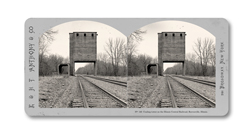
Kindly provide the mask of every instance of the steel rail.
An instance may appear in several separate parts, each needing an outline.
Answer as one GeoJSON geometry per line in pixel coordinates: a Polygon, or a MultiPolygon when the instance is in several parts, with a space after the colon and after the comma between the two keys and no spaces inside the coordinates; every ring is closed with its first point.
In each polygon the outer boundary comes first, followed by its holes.
{"type": "Polygon", "coordinates": [[[82,96],[83,104],[85,108],[89,108],[89,105],[88,105],[86,97],[81,83],[79,79],[79,83],[81,90],[82,96]]]}
{"type": "Polygon", "coordinates": [[[194,90],[186,85],[179,81],[173,77],[169,75],[169,77],[170,77],[174,80],[182,85],[188,89],[198,97],[207,102],[211,105],[209,106],[215,107],[216,106],[215,102],[214,102],[203,95],[194,90]]]}
{"type": "MultiPolygon", "coordinates": [[[[115,84],[121,86],[127,87],[127,82],[120,81],[107,79],[103,78],[101,78],[90,76],[86,76],[84,77],[88,77],[99,80],[110,83],[115,84]]],[[[83,77],[82,75],[81,77],[83,77]]]]}
{"type": "Polygon", "coordinates": [[[175,77],[182,78],[183,79],[195,82],[200,83],[206,85],[215,87],[215,82],[206,81],[204,80],[200,80],[192,78],[183,77],[179,76],[172,76],[175,77]]]}
{"type": "Polygon", "coordinates": [[[201,81],[213,84],[215,84],[215,82],[204,80],[198,79],[187,77],[182,76],[174,75],[174,77],[177,77],[191,79],[201,81]]]}
{"type": "Polygon", "coordinates": [[[81,75],[82,78],[94,86],[99,89],[104,93],[114,100],[119,103],[124,107],[127,107],[127,103],[123,100],[117,97],[108,91],[100,87],[87,79],[82,76],[81,75]]]}
{"type": "Polygon", "coordinates": [[[167,81],[170,92],[171,99],[172,105],[173,108],[177,108],[177,104],[175,100],[175,98],[173,94],[173,91],[168,80],[167,81]]]}

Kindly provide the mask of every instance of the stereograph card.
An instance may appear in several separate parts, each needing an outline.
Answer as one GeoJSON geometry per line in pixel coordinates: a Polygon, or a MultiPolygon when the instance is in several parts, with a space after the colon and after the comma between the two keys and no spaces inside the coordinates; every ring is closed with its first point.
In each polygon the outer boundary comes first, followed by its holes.
{"type": "Polygon", "coordinates": [[[29,116],[225,116],[229,110],[229,24],[225,19],[221,18],[31,18],[26,20],[25,25],[25,110],[29,116]]]}

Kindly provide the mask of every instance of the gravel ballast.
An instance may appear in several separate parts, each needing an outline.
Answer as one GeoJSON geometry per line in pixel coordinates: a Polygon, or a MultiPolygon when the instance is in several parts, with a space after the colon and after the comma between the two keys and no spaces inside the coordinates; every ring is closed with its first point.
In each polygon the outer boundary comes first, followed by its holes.
{"type": "Polygon", "coordinates": [[[127,77],[122,77],[108,76],[95,76],[98,77],[108,79],[120,81],[125,82],[127,82],[127,77]]]}
{"type": "Polygon", "coordinates": [[[127,88],[122,86],[117,85],[110,83],[105,82],[100,80],[92,79],[94,78],[84,77],[88,80],[92,82],[105,90],[106,90],[114,95],[119,98],[127,102],[127,88]]]}
{"type": "Polygon", "coordinates": [[[137,77],[130,77],[128,83],[128,100],[129,104],[128,105],[129,108],[156,108],[159,102],[165,94],[164,91],[165,84],[164,79],[163,77],[153,78],[147,77],[149,78],[137,77]]]}
{"type": "Polygon", "coordinates": [[[187,80],[182,79],[177,77],[173,77],[176,79],[189,87],[190,87],[196,91],[200,93],[211,100],[215,102],[216,98],[215,100],[216,97],[215,92],[215,87],[210,86],[195,82],[187,80]]]}
{"type": "MultiPolygon", "coordinates": [[[[185,77],[196,79],[208,81],[213,82],[217,81],[216,80],[216,78],[214,77],[210,77],[198,76],[183,76],[185,77]]],[[[181,75],[177,75],[182,77],[184,77],[181,75]]]]}
{"type": "Polygon", "coordinates": [[[42,108],[69,108],[70,106],[71,101],[79,95],[80,90],[79,90],[77,78],[72,76],[64,78],[65,77],[61,77],[55,76],[56,77],[51,76],[53,77],[39,77],[39,107],[42,108]]]}

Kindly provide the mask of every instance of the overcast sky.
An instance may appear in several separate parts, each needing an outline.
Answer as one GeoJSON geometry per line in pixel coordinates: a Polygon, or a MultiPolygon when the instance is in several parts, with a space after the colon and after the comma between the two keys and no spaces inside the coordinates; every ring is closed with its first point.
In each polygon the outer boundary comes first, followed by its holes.
{"type": "MultiPolygon", "coordinates": [[[[153,57],[157,57],[158,55],[158,33],[165,32],[186,32],[186,45],[185,43],[186,49],[186,54],[189,53],[194,53],[193,49],[194,43],[197,39],[198,38],[204,39],[205,38],[210,38],[214,40],[215,42],[215,37],[210,33],[204,29],[196,25],[190,23],[179,21],[161,21],[159,22],[153,23],[140,28],[142,30],[146,30],[147,32],[148,33],[141,35],[143,36],[143,40],[138,46],[138,54],[145,54],[149,55],[153,57]]],[[[164,70],[168,67],[170,67],[174,65],[176,63],[165,63],[164,66],[164,70]]]]}
{"type": "MultiPolygon", "coordinates": [[[[98,36],[97,37],[97,53],[104,53],[105,51],[104,47],[109,38],[113,38],[113,39],[117,38],[121,38],[125,40],[126,42],[126,36],[114,28],[102,23],[91,21],[71,21],[73,22],[69,22],[58,25],[52,28],[54,30],[58,30],[58,34],[54,35],[55,39],[49,47],[49,54],[57,54],[63,56],[64,58],[69,57],[69,33],[76,32],[97,32],[98,36]]],[[[84,66],[89,63],[78,63],[76,64],[75,65],[75,70],[76,70],[80,67],[84,66]]]]}
{"type": "MultiPolygon", "coordinates": [[[[199,38],[212,38],[215,42],[215,37],[204,29],[196,25],[190,23],[179,21],[162,21],[153,23],[140,28],[141,30],[145,30],[148,32],[142,35],[143,39],[138,46],[137,50],[137,54],[146,54],[152,56],[153,58],[158,56],[158,33],[165,32],[186,32],[186,53],[194,53],[193,49],[194,43],[199,38]]],[[[57,30],[58,34],[54,35],[55,39],[49,47],[49,54],[56,54],[60,55],[64,57],[69,57],[69,33],[76,32],[97,32],[98,36],[97,37],[97,53],[104,53],[105,51],[104,47],[109,38],[121,38],[125,40],[127,39],[125,35],[120,32],[112,27],[102,23],[91,21],[73,21],[58,25],[52,28],[53,30],[57,30]]],[[[168,63],[164,65],[164,71],[168,67],[172,67],[175,63],[168,63]]],[[[80,67],[86,65],[86,63],[77,63],[75,70],[80,67]]]]}

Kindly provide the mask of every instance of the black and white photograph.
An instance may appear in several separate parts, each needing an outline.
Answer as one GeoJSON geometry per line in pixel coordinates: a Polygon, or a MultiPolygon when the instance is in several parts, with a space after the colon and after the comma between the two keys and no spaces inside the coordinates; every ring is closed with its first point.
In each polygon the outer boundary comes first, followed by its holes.
{"type": "Polygon", "coordinates": [[[3,80],[1,84],[2,120],[2,133],[49,134],[69,134],[82,133],[101,134],[105,133],[112,134],[159,134],[163,133],[186,134],[200,133],[205,134],[218,133],[222,134],[249,133],[247,121],[250,117],[247,99],[250,93],[248,82],[249,70],[248,54],[250,49],[248,41],[250,20],[248,16],[250,9],[247,1],[218,1],[213,0],[205,2],[196,0],[186,1],[153,1],[133,0],[119,1],[111,0],[105,1],[101,0],[89,1],[29,1],[3,1],[1,9],[2,13],[1,72],[3,80]]]}
{"type": "Polygon", "coordinates": [[[184,21],[161,21],[146,25],[136,30],[127,37],[116,29],[108,25],[93,21],[73,21],[58,25],[44,32],[39,38],[39,107],[42,108],[215,108],[216,104],[215,82],[216,66],[216,52],[215,48],[216,40],[215,36],[201,27],[184,21]]]}
{"type": "Polygon", "coordinates": [[[147,25],[137,30],[130,36],[128,46],[129,53],[128,54],[128,97],[129,107],[138,108],[211,108],[215,107],[215,101],[216,97],[215,90],[215,66],[216,61],[215,38],[211,33],[200,27],[193,24],[181,21],[162,21],[147,25]]]}
{"type": "Polygon", "coordinates": [[[42,34],[39,39],[39,107],[42,108],[123,108],[127,107],[127,79],[126,74],[127,70],[126,63],[126,47],[127,37],[117,30],[107,25],[98,22],[90,21],[72,21],[74,22],[69,22],[56,26],[42,34]]]}

